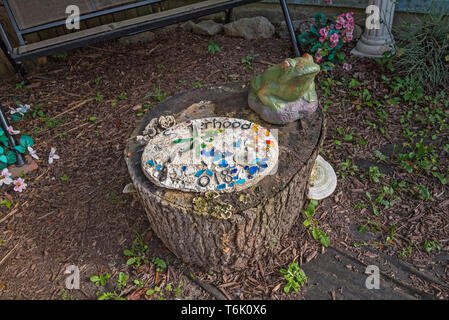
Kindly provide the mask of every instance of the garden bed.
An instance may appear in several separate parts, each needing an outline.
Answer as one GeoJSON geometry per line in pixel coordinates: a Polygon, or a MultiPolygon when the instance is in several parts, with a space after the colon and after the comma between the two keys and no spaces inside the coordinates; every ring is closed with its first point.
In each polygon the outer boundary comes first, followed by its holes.
{"type": "MultiPolygon", "coordinates": [[[[123,189],[130,181],[123,155],[127,140],[146,110],[169,96],[205,84],[248,81],[256,73],[262,72],[268,65],[251,60],[252,54],[259,54],[263,61],[277,63],[290,55],[288,40],[277,39],[249,41],[217,35],[214,39],[221,51],[213,55],[207,50],[209,38],[177,30],[175,34],[158,32],[155,40],[147,44],[124,46],[115,41],[79,49],[54,59],[40,71],[32,74],[32,84],[27,88],[13,79],[3,80],[0,87],[0,104],[13,107],[17,100],[32,105],[35,114],[13,124],[15,128],[32,136],[39,156],[38,169],[26,175],[27,188],[20,194],[3,187],[0,198],[11,202],[11,208],[0,207],[0,219],[9,215],[0,225],[0,298],[59,299],[96,299],[98,290],[134,299],[153,299],[161,296],[161,287],[164,298],[301,299],[316,279],[311,279],[299,293],[283,293],[285,281],[280,271],[294,261],[302,265],[314,259],[326,250],[302,224],[306,218],[300,211],[293,229],[280,240],[280,254],[267,257],[240,273],[228,274],[200,272],[186,268],[167,250],[151,231],[144,210],[130,194],[122,194],[123,189]],[[65,268],[74,263],[81,271],[81,291],[65,289],[65,268]],[[89,278],[101,274],[112,274],[105,288],[96,286],[89,278]],[[129,275],[128,285],[119,289],[115,285],[120,271],[129,275]],[[125,264],[132,255],[135,259],[140,251],[145,253],[138,268],[125,264]],[[53,146],[61,158],[48,165],[48,154],[53,146]]],[[[326,116],[328,129],[321,154],[337,171],[339,179],[335,194],[318,203],[314,219],[329,238],[331,246],[361,259],[368,257],[375,259],[380,251],[397,260],[402,260],[431,275],[443,283],[448,283],[447,256],[449,238],[448,187],[432,171],[447,177],[448,158],[447,128],[442,121],[449,113],[446,97],[418,98],[404,88],[404,83],[382,77],[382,71],[374,61],[350,57],[353,67],[349,72],[339,68],[317,76],[317,93],[326,116]],[[416,156],[401,160],[387,156],[393,142],[410,138],[411,133],[422,134],[430,144],[411,145],[416,156]],[[424,159],[436,164],[437,170],[425,168],[424,159]],[[384,169],[385,176],[371,167],[373,163],[384,169]],[[384,150],[386,158],[375,150],[384,150]]],[[[435,297],[448,297],[448,288],[435,282],[411,278],[410,285],[435,297]]]]}

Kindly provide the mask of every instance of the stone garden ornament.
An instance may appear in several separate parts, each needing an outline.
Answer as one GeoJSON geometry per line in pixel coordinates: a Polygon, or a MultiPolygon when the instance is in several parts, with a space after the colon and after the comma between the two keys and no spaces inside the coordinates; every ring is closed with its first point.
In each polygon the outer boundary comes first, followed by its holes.
{"type": "MultiPolygon", "coordinates": [[[[248,103],[251,109],[258,113],[261,118],[269,123],[278,124],[286,124],[303,118],[308,115],[312,114],[318,108],[318,101],[315,89],[314,79],[320,70],[320,66],[314,63],[312,56],[306,54],[299,58],[285,60],[280,64],[271,67],[261,74],[255,77],[251,82],[251,88],[248,99],[248,103]]],[[[320,200],[325,198],[334,192],[337,182],[336,174],[330,164],[318,155],[310,178],[308,196],[309,199],[320,200]]]]}
{"type": "Polygon", "coordinates": [[[286,59],[280,64],[267,68],[268,69],[251,80],[251,88],[248,99],[248,103],[249,107],[259,114],[261,118],[267,122],[274,124],[286,124],[301,119],[305,116],[314,112],[318,106],[318,101],[315,89],[314,78],[320,72],[320,67],[313,62],[313,58],[308,53],[301,57],[292,59],[286,59]]]}

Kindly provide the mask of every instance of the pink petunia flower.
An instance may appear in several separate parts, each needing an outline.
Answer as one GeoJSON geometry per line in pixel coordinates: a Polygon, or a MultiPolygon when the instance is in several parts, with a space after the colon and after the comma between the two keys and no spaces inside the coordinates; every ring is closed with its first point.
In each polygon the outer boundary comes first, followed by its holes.
{"type": "Polygon", "coordinates": [[[4,184],[7,185],[11,184],[13,181],[10,176],[10,174],[7,168],[6,168],[4,169],[3,169],[0,175],[0,186],[4,184]]]}
{"type": "Polygon", "coordinates": [[[14,181],[14,186],[15,184],[14,191],[18,192],[22,192],[25,188],[26,190],[27,185],[23,179],[22,178],[18,178],[18,179],[14,181]]]}

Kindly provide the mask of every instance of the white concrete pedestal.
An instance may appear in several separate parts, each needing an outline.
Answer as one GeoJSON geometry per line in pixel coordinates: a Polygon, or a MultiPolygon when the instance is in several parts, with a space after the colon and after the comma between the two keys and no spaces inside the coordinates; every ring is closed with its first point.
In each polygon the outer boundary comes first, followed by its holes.
{"type": "Polygon", "coordinates": [[[394,50],[394,40],[391,31],[393,21],[395,6],[394,0],[369,0],[367,5],[374,5],[379,8],[380,20],[379,28],[377,29],[373,28],[371,29],[365,26],[365,30],[358,42],[356,46],[350,53],[354,55],[364,57],[382,57],[382,54],[386,51],[390,51],[394,50]]]}

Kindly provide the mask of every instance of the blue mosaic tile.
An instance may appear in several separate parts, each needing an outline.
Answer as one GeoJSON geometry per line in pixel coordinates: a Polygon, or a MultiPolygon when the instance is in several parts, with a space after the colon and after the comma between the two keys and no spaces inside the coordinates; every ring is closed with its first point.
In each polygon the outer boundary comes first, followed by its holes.
{"type": "Polygon", "coordinates": [[[152,166],[154,166],[154,161],[151,159],[147,161],[146,164],[148,164],[152,166]]]}
{"type": "Polygon", "coordinates": [[[217,190],[221,190],[225,188],[226,188],[226,184],[221,184],[217,186],[217,190]]]}
{"type": "Polygon", "coordinates": [[[157,171],[161,170],[162,169],[162,165],[157,165],[156,170],[157,171]]]}
{"type": "Polygon", "coordinates": [[[242,184],[247,180],[243,179],[240,179],[234,182],[237,184],[242,184]]]}
{"type": "Polygon", "coordinates": [[[248,169],[248,173],[249,171],[250,175],[254,175],[256,172],[257,174],[257,172],[259,168],[258,166],[252,166],[248,169]]]}
{"type": "Polygon", "coordinates": [[[213,174],[213,172],[209,169],[207,169],[206,172],[209,176],[212,176],[213,174]]]}
{"type": "Polygon", "coordinates": [[[199,177],[206,171],[203,169],[199,170],[198,170],[195,175],[195,177],[199,177]]]}

